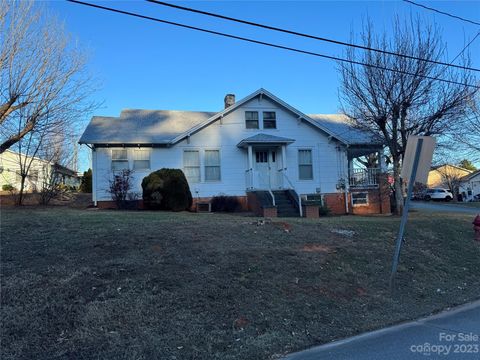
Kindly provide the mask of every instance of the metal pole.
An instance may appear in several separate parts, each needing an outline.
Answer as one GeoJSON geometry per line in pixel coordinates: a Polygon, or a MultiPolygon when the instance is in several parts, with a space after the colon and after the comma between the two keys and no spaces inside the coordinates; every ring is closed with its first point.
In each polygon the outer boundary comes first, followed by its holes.
{"type": "Polygon", "coordinates": [[[410,201],[412,194],[417,171],[422,148],[423,143],[423,139],[418,139],[412,170],[408,184],[407,197],[405,200],[405,202],[400,225],[399,232],[396,240],[395,251],[393,259],[392,269],[390,279],[390,291],[393,292],[394,288],[394,281],[397,270],[400,254],[403,237],[408,215],[410,205],[410,201]]]}

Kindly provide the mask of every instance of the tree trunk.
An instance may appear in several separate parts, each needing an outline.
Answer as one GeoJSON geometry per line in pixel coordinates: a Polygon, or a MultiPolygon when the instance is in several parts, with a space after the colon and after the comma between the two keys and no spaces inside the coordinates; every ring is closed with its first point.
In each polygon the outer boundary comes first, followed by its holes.
{"type": "Polygon", "coordinates": [[[23,199],[25,183],[26,176],[22,175],[21,176],[21,180],[20,187],[17,200],[17,205],[22,205],[23,201],[23,199]]]}
{"type": "Polygon", "coordinates": [[[403,193],[402,184],[400,176],[401,171],[399,158],[394,157],[393,160],[393,169],[394,187],[395,201],[394,214],[399,215],[401,215],[403,211],[404,201],[403,193]]]}

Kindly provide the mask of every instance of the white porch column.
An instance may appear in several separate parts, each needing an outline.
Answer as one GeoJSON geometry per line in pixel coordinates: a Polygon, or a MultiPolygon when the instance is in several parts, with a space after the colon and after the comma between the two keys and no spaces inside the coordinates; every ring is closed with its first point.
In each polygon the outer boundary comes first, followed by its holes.
{"type": "Polygon", "coordinates": [[[248,169],[250,172],[253,168],[253,154],[252,145],[248,145],[248,169]]]}
{"type": "Polygon", "coordinates": [[[282,155],[282,166],[283,170],[286,170],[287,169],[286,162],[286,145],[282,145],[281,149],[282,155]]]}

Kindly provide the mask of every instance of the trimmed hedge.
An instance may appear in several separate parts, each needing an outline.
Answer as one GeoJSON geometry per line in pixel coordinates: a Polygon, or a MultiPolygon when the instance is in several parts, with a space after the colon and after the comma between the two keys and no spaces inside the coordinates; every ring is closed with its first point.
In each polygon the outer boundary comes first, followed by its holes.
{"type": "Polygon", "coordinates": [[[2,190],[5,191],[9,191],[11,192],[16,190],[15,187],[10,184],[5,184],[3,185],[2,186],[2,190]]]}
{"type": "Polygon", "coordinates": [[[181,211],[190,209],[192,205],[192,197],[187,180],[183,172],[178,169],[171,169],[163,168],[150,174],[142,180],[143,197],[144,205],[147,209],[181,211]]]}

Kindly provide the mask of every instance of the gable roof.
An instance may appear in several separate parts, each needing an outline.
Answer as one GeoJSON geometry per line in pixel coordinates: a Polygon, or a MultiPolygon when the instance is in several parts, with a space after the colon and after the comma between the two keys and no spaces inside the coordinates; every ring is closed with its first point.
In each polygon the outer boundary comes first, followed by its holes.
{"type": "Polygon", "coordinates": [[[104,117],[94,116],[80,139],[79,143],[92,144],[168,144],[173,139],[177,137],[213,116],[214,112],[179,111],[163,110],[150,110],[129,109],[121,111],[120,117],[104,117]]]}
{"type": "Polygon", "coordinates": [[[293,139],[276,136],[268,134],[267,134],[260,133],[253,136],[246,138],[239,142],[238,147],[244,147],[245,145],[252,144],[289,144],[295,142],[295,140],[293,139]]]}
{"type": "Polygon", "coordinates": [[[480,175],[480,170],[477,170],[465,176],[460,179],[462,182],[471,180],[472,179],[480,175]]]}
{"type": "Polygon", "coordinates": [[[160,110],[143,110],[135,109],[122,111],[119,117],[93,117],[79,141],[80,144],[156,144],[173,145],[199,131],[258,96],[265,96],[297,116],[299,120],[304,121],[331,137],[347,145],[371,144],[380,145],[380,141],[374,141],[372,134],[356,128],[343,115],[323,115],[315,114],[309,116],[296,109],[266,90],[261,88],[251,94],[219,112],[180,111],[160,110]]]}
{"type": "Polygon", "coordinates": [[[465,173],[470,174],[474,171],[455,165],[446,163],[440,165],[432,166],[430,171],[434,171],[439,169],[443,167],[447,168],[448,167],[456,169],[460,171],[467,172],[465,173]]]}

